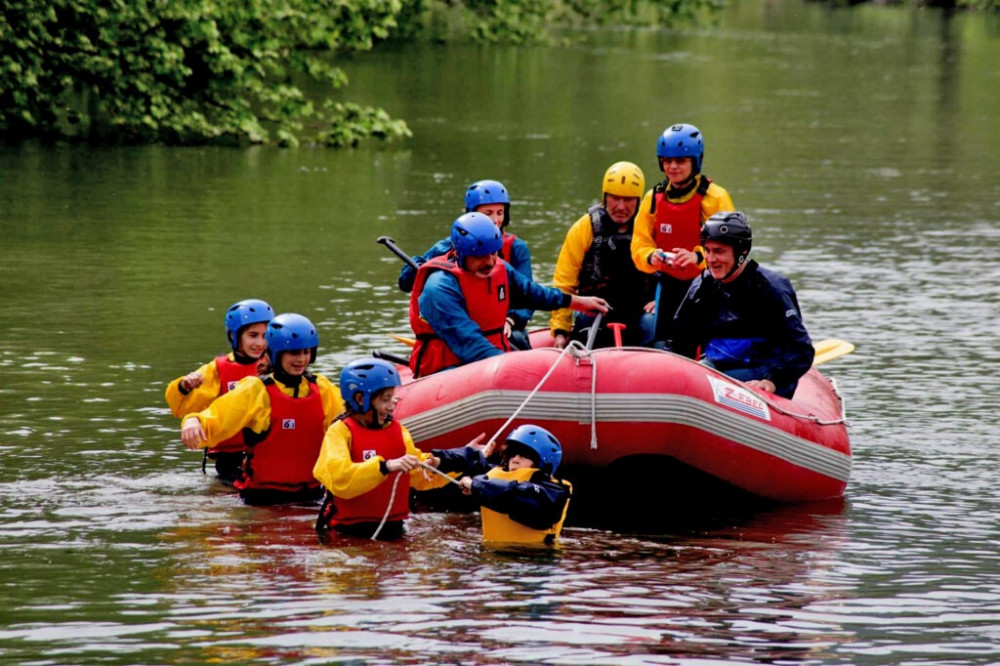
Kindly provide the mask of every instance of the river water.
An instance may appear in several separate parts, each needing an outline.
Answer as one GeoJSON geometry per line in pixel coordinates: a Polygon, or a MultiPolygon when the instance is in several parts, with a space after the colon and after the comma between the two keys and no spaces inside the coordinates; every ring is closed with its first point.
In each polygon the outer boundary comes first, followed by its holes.
{"type": "MultiPolygon", "coordinates": [[[[21,664],[340,663],[1000,664],[1000,580],[996,395],[1000,325],[1000,131],[1000,25],[996,17],[868,6],[834,10],[794,0],[748,1],[726,9],[715,25],[680,31],[609,30],[578,33],[564,44],[544,47],[400,46],[349,60],[349,98],[380,105],[409,122],[415,136],[406,142],[340,151],[314,150],[19,147],[0,150],[0,662],[21,664]],[[553,554],[494,552],[480,546],[476,515],[418,513],[400,543],[318,542],[307,508],[250,508],[200,472],[200,458],[184,450],[162,397],[165,384],[224,350],[222,312],[233,301],[254,296],[313,318],[322,334],[318,370],[334,377],[344,362],[378,348],[402,351],[386,334],[406,332],[405,298],[393,285],[399,262],[373,241],[382,234],[417,252],[445,234],[469,182],[486,177],[503,180],[514,197],[512,229],[532,245],[537,279],[548,282],[564,231],[598,196],[600,175],[614,160],[636,160],[654,182],[656,137],[677,120],[699,124],[707,138],[706,172],[725,186],[755,226],[755,257],[793,279],[812,337],[852,340],[858,350],[823,367],[847,398],[855,465],[843,503],[776,507],[652,533],[569,526],[562,550],[553,554]]],[[[649,500],[635,514],[670,517],[678,507],[649,500]]]]}

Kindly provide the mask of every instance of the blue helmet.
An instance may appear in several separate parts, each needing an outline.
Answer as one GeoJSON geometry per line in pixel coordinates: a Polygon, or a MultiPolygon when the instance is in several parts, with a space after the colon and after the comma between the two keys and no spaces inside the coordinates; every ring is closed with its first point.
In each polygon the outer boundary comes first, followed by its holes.
{"type": "Polygon", "coordinates": [[[237,352],[239,345],[239,336],[242,329],[246,326],[258,323],[268,323],[274,316],[274,312],[270,305],[263,300],[253,299],[245,299],[234,304],[227,310],[226,321],[227,337],[233,350],[237,352]]]}
{"type": "Polygon", "coordinates": [[[668,158],[691,157],[693,169],[692,175],[698,174],[702,168],[704,153],[704,143],[702,135],[698,128],[689,124],[676,124],[665,130],[660,137],[657,144],[657,158],[668,158]]]}
{"type": "Polygon", "coordinates": [[[361,414],[367,413],[371,407],[371,400],[373,396],[383,389],[400,386],[401,380],[398,372],[393,365],[383,359],[359,359],[348,363],[343,369],[340,375],[339,385],[342,398],[350,409],[361,414]],[[362,392],[362,402],[358,403],[354,396],[358,392],[362,392]]]}
{"type": "Polygon", "coordinates": [[[451,243],[461,261],[470,256],[475,257],[490,255],[500,251],[504,242],[500,230],[489,217],[481,213],[471,212],[462,215],[453,222],[451,233],[451,243]]]}
{"type": "Polygon", "coordinates": [[[562,457],[562,448],[558,440],[548,430],[534,425],[527,424],[516,427],[508,436],[505,441],[507,447],[504,452],[504,456],[508,456],[513,444],[515,453],[518,446],[525,447],[535,454],[539,469],[550,474],[554,474],[560,465],[562,457]]]}
{"type": "Polygon", "coordinates": [[[275,317],[269,322],[266,334],[269,357],[273,367],[278,368],[278,354],[288,351],[308,349],[312,351],[311,362],[315,361],[317,348],[319,343],[319,337],[315,327],[309,319],[301,315],[292,313],[285,313],[275,317]]]}
{"type": "Polygon", "coordinates": [[[504,221],[502,226],[506,227],[510,221],[510,197],[504,185],[498,181],[492,180],[482,180],[469,185],[465,195],[465,212],[475,212],[479,206],[490,204],[504,204],[504,221]]]}

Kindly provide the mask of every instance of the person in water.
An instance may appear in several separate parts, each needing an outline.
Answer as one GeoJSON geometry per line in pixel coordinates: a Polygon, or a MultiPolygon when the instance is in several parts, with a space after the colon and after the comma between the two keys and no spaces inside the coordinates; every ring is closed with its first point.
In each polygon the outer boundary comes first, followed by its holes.
{"type": "Polygon", "coordinates": [[[704,267],[704,254],[699,244],[701,225],[716,212],[734,210],[733,202],[726,190],[701,173],[704,161],[704,139],[698,128],[689,124],[676,124],[666,129],[657,141],[657,158],[665,179],[645,194],[635,221],[631,250],[634,263],[639,270],[657,276],[656,321],[655,341],[662,341],[669,337],[673,317],[691,282],[704,267]]]}
{"type": "Polygon", "coordinates": [[[572,493],[572,485],[554,477],[562,458],[562,448],[558,440],[548,431],[538,426],[525,424],[517,427],[506,438],[499,465],[489,464],[481,446],[471,444],[458,449],[434,450],[433,455],[439,459],[439,470],[446,473],[457,472],[463,475],[458,480],[464,492],[480,504],[483,535],[484,541],[493,542],[552,545],[559,537],[572,493]]]}
{"type": "Polygon", "coordinates": [[[453,367],[501,354],[510,350],[508,339],[504,334],[507,316],[513,306],[547,310],[570,307],[576,310],[607,312],[607,302],[601,297],[565,294],[558,290],[537,284],[511,268],[507,262],[497,259],[504,241],[501,232],[491,219],[481,213],[474,212],[461,215],[452,225],[451,238],[453,249],[443,256],[432,259],[419,267],[410,300],[410,323],[417,340],[410,357],[410,366],[416,378],[453,367]]]}
{"type": "MultiPolygon", "coordinates": [[[[507,190],[502,183],[494,180],[482,180],[471,184],[465,192],[465,212],[480,212],[490,218],[501,231],[503,243],[498,253],[499,257],[529,280],[533,280],[530,249],[524,241],[508,231],[510,220],[510,198],[507,190]]],[[[513,348],[523,350],[531,347],[525,328],[533,315],[531,308],[518,308],[508,311],[504,331],[513,348]]],[[[436,242],[425,254],[413,257],[414,262],[419,266],[436,257],[445,255],[453,248],[451,237],[436,242]]],[[[398,283],[401,290],[407,293],[412,292],[417,269],[405,263],[399,275],[398,283]]]]}
{"type": "MultiPolygon", "coordinates": [[[[201,411],[216,399],[232,390],[240,379],[267,372],[269,365],[266,353],[267,345],[265,335],[268,322],[275,316],[272,307],[263,300],[247,299],[234,304],[226,311],[225,322],[230,351],[217,357],[199,368],[169,383],[165,393],[165,399],[175,417],[182,418],[191,413],[201,411]]],[[[240,478],[245,449],[242,432],[238,432],[230,438],[206,450],[203,468],[207,459],[213,459],[219,480],[229,485],[240,478]]]]}
{"type": "Polygon", "coordinates": [[[804,325],[795,290],[785,276],[760,266],[748,256],[752,246],[752,231],[743,212],[722,212],[710,217],[701,232],[701,240],[706,255],[707,271],[695,279],[676,313],[672,329],[676,335],[666,343],[669,350],[694,358],[700,348],[705,363],[760,390],[791,398],[799,380],[811,367],[816,352],[804,325]]]}
{"type": "Polygon", "coordinates": [[[214,446],[242,431],[247,449],[241,476],[234,484],[247,504],[262,505],[318,500],[323,491],[312,473],[326,430],[336,417],[344,411],[344,404],[339,391],[325,376],[307,371],[316,356],[320,336],[312,322],[300,314],[286,313],[274,317],[267,326],[266,337],[272,372],[265,376],[243,378],[234,388],[201,411],[187,416],[182,422],[181,440],[191,450],[214,446]]]}
{"type": "Polygon", "coordinates": [[[340,390],[348,409],[327,430],[312,473],[326,490],[316,527],[320,532],[330,529],[352,536],[370,538],[377,534],[380,539],[398,538],[404,531],[404,522],[409,513],[410,488],[421,490],[437,487],[448,481],[436,475],[432,477],[421,467],[422,463],[434,467],[439,463],[436,458],[417,449],[407,429],[392,417],[397,401],[396,389],[401,383],[397,370],[388,362],[378,359],[359,359],[346,364],[340,375],[340,390]]]}
{"type": "MultiPolygon", "coordinates": [[[[617,162],[607,169],[602,180],[602,201],[590,208],[568,231],[555,267],[553,285],[565,293],[602,296],[612,307],[603,319],[601,329],[595,339],[595,348],[614,345],[614,339],[606,324],[616,322],[626,325],[622,334],[624,345],[648,345],[652,343],[654,321],[653,284],[651,277],[637,269],[632,260],[631,247],[635,217],[645,184],[644,174],[638,166],[629,162],[617,162]]],[[[560,309],[552,313],[550,325],[556,348],[564,348],[570,339],[585,341],[595,317],[580,313],[574,319],[572,310],[560,309]]]]}

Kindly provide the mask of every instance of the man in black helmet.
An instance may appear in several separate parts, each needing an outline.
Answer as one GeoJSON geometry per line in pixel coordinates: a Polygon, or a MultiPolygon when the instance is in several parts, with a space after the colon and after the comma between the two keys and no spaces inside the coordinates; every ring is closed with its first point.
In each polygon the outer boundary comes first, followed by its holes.
{"type": "Polygon", "coordinates": [[[673,326],[674,336],[666,346],[672,351],[693,358],[699,353],[703,362],[751,386],[789,398],[794,394],[798,381],[811,367],[815,351],[804,325],[794,289],[787,277],[762,267],[754,260],[747,260],[752,244],[752,232],[743,212],[720,212],[711,216],[702,228],[701,237],[707,268],[692,284],[674,317],[673,326]]]}

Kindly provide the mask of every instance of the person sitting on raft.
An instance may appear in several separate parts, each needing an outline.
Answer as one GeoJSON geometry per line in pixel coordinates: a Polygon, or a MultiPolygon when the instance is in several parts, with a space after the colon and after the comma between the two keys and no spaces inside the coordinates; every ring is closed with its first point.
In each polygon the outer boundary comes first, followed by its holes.
{"type": "Polygon", "coordinates": [[[735,210],[732,200],[727,191],[702,173],[705,148],[703,133],[693,125],[682,123],[667,128],[658,139],[656,152],[659,166],[665,178],[644,196],[636,217],[631,250],[637,269],[657,277],[655,341],[660,343],[671,336],[670,327],[677,308],[687,292],[691,282],[703,269],[703,253],[698,245],[701,226],[710,216],[718,212],[735,210]]]}
{"type": "MultiPolygon", "coordinates": [[[[632,162],[617,162],[608,168],[602,180],[601,203],[593,206],[575,222],[567,233],[555,267],[553,285],[566,293],[597,295],[605,298],[611,305],[611,310],[601,323],[600,330],[594,339],[594,347],[609,347],[615,344],[608,323],[623,324],[622,338],[626,346],[648,346],[652,343],[654,323],[652,278],[635,267],[631,254],[634,221],[640,199],[643,195],[645,182],[643,171],[632,162]]],[[[563,309],[552,312],[550,324],[555,346],[561,349],[572,339],[582,342],[587,339],[594,316],[579,314],[574,319],[572,311],[563,309]]]]}
{"type": "Polygon", "coordinates": [[[231,390],[200,412],[189,415],[182,422],[181,440],[191,450],[215,445],[242,431],[247,448],[241,476],[234,484],[246,504],[263,505],[319,500],[323,490],[312,473],[326,429],[345,408],[339,390],[323,375],[310,373],[307,368],[316,358],[319,336],[312,322],[303,315],[288,313],[275,316],[267,326],[266,341],[273,370],[268,376],[244,378],[231,390]]]}
{"type": "MultiPolygon", "coordinates": [[[[498,253],[499,257],[529,280],[533,280],[530,251],[526,243],[515,235],[508,232],[510,221],[510,198],[507,190],[502,183],[494,180],[483,180],[470,184],[465,194],[465,212],[479,212],[490,218],[501,231],[503,243],[498,253]]],[[[514,349],[524,350],[531,347],[525,327],[534,314],[531,308],[510,309],[505,324],[505,335],[514,349]]],[[[413,261],[419,266],[436,257],[447,254],[453,247],[450,236],[437,242],[423,255],[412,257],[413,261]]],[[[408,264],[404,264],[398,279],[399,288],[406,293],[412,292],[417,270],[408,264]]]]}
{"type": "Polygon", "coordinates": [[[331,528],[346,535],[366,538],[393,539],[404,534],[404,521],[408,517],[410,488],[429,489],[448,482],[437,474],[430,478],[420,464],[436,467],[439,459],[417,449],[407,429],[392,417],[398,399],[394,393],[401,382],[397,369],[382,359],[361,359],[350,362],[340,373],[340,389],[348,409],[326,431],[321,450],[312,472],[326,490],[316,527],[320,533],[331,528]]]}
{"type": "Polygon", "coordinates": [[[532,282],[497,257],[503,243],[501,232],[491,220],[480,212],[462,214],[452,225],[451,237],[453,248],[448,254],[428,261],[419,268],[411,297],[409,315],[416,342],[411,354],[410,366],[415,378],[510,351],[510,345],[504,334],[506,319],[512,306],[546,310],[569,307],[581,311],[607,312],[607,302],[600,297],[572,295],[532,282]]]}
{"type": "Polygon", "coordinates": [[[795,291],[786,276],[762,267],[754,260],[747,258],[752,246],[752,231],[743,212],[721,212],[710,217],[701,232],[701,241],[706,253],[707,271],[694,280],[676,313],[673,326],[675,336],[667,342],[667,349],[692,358],[700,347],[703,354],[703,362],[753,387],[788,398],[794,394],[798,381],[812,366],[815,349],[804,326],[795,291]]]}
{"type": "Polygon", "coordinates": [[[525,424],[515,428],[506,438],[499,465],[491,465],[484,456],[483,448],[474,443],[458,449],[434,450],[433,455],[441,460],[437,468],[443,472],[458,472],[462,474],[459,480],[465,494],[469,495],[481,505],[483,540],[489,542],[553,545],[559,537],[572,493],[572,485],[554,477],[562,458],[562,448],[558,440],[548,431],[538,426],[525,424]]]}
{"type": "MultiPolygon", "coordinates": [[[[266,372],[269,367],[266,352],[267,346],[265,335],[268,323],[275,315],[269,303],[256,299],[246,299],[233,304],[226,312],[225,323],[231,352],[219,356],[192,372],[171,382],[166,388],[165,399],[173,414],[178,418],[203,410],[216,399],[232,390],[240,379],[266,372]]],[[[232,437],[206,450],[202,468],[204,473],[206,459],[214,460],[218,479],[229,486],[240,478],[245,448],[241,431],[232,437]]]]}

